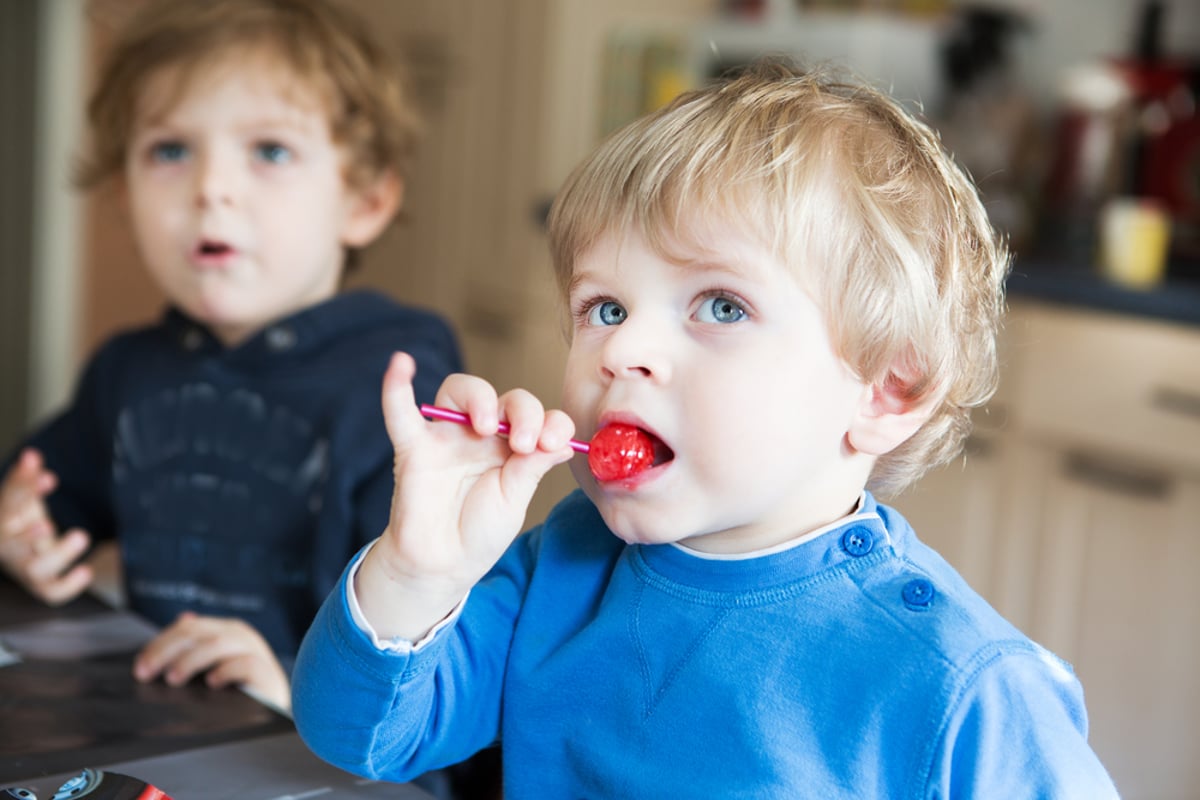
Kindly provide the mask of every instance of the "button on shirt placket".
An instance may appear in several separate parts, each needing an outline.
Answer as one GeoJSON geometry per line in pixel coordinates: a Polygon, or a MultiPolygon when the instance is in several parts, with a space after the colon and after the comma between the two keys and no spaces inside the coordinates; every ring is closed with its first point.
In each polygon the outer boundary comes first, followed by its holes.
{"type": "Polygon", "coordinates": [[[841,540],[843,550],[851,556],[857,558],[867,555],[874,549],[874,536],[870,531],[862,528],[851,528],[844,533],[841,540]]]}
{"type": "Polygon", "coordinates": [[[919,611],[927,610],[933,602],[935,591],[931,582],[923,578],[914,578],[906,583],[902,590],[902,597],[905,604],[910,610],[919,611]]]}

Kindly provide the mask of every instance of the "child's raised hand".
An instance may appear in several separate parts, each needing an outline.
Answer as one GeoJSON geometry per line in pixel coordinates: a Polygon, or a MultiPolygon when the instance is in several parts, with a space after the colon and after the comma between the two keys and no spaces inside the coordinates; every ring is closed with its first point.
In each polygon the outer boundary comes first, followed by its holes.
{"type": "Polygon", "coordinates": [[[57,485],[57,477],[45,467],[41,454],[34,449],[26,449],[20,455],[0,485],[0,565],[7,574],[44,602],[53,605],[62,604],[79,595],[90,583],[93,576],[91,568],[84,563],[72,566],[88,547],[90,538],[84,531],[76,529],[59,536],[47,510],[44,499],[57,485]]]}
{"type": "Polygon", "coordinates": [[[290,711],[290,685],[285,672],[268,644],[257,630],[241,619],[214,617],[185,612],[145,646],[135,659],[133,671],[137,680],[147,682],[160,676],[170,686],[182,686],[198,674],[205,673],[205,683],[215,689],[234,684],[285,712],[290,711]]]}
{"type": "Polygon", "coordinates": [[[379,635],[417,640],[441,620],[492,566],[520,531],[528,505],[541,478],[555,465],[566,461],[574,454],[568,443],[575,427],[562,411],[546,411],[534,395],[519,389],[498,397],[492,386],[479,378],[461,374],[448,377],[438,392],[437,404],[469,414],[471,426],[426,421],[416,405],[412,386],[415,364],[407,354],[395,354],[383,381],[383,410],[395,455],[395,485],[389,526],[360,567],[354,588],[364,614],[379,635]],[[502,417],[510,424],[507,439],[495,435],[502,417]]]}

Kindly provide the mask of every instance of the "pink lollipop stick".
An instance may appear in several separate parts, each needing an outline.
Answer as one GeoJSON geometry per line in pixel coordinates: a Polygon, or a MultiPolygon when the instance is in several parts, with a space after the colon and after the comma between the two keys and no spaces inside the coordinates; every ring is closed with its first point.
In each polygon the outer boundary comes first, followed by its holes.
{"type": "MultiPolygon", "coordinates": [[[[432,419],[448,421],[466,425],[470,424],[470,416],[460,412],[423,403],[420,407],[421,414],[432,419]]],[[[588,453],[590,449],[589,443],[577,440],[572,438],[569,442],[572,449],[581,453],[588,453]]],[[[499,424],[499,433],[506,434],[510,431],[508,423],[502,421],[499,424]]]]}

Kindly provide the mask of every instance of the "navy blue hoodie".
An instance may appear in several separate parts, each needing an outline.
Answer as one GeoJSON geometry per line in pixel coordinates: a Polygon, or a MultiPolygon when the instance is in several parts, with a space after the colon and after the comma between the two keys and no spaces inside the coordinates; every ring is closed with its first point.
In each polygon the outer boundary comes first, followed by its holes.
{"type": "Polygon", "coordinates": [[[309,623],[352,555],[386,527],[392,491],[392,453],[380,405],[382,378],[392,352],[405,349],[417,360],[416,401],[431,403],[443,378],[463,368],[451,328],[439,316],[398,304],[375,292],[354,290],[278,322],[236,347],[226,348],[206,328],[173,309],[157,324],[117,335],[103,345],[87,365],[70,406],[23,443],[40,449],[60,482],[47,504],[59,529],[81,526],[97,540],[119,540],[131,608],[159,625],[169,624],[182,611],[243,618],[261,632],[288,670],[309,623]]]}

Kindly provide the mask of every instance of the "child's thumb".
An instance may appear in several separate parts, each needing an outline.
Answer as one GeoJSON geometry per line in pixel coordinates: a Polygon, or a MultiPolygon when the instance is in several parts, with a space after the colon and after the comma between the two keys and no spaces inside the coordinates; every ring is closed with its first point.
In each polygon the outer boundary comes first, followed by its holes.
{"type": "Polygon", "coordinates": [[[416,404],[412,380],[416,372],[415,360],[408,354],[403,352],[395,352],[392,357],[384,376],[382,390],[382,403],[386,429],[395,450],[406,449],[415,436],[423,429],[424,421],[416,404]]]}

